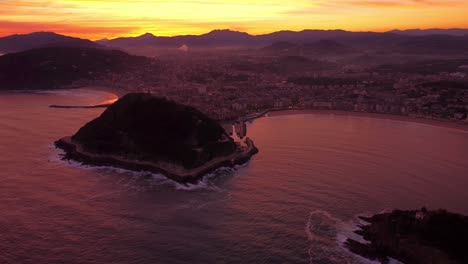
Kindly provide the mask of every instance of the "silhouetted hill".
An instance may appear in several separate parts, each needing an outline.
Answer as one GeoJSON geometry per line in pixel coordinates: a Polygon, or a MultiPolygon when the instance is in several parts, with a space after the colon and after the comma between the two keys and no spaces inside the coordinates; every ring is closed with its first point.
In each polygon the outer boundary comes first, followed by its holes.
{"type": "Polygon", "coordinates": [[[105,39],[96,41],[97,43],[114,47],[133,46],[154,45],[158,44],[157,43],[157,37],[156,37],[150,33],[145,33],[145,34],[135,37],[121,37],[113,39],[105,39]]]}
{"type": "Polygon", "coordinates": [[[215,30],[205,34],[197,36],[193,35],[188,35],[169,37],[159,37],[155,36],[150,33],[135,37],[126,37],[109,40],[101,41],[98,42],[110,46],[119,47],[138,46],[155,45],[161,47],[171,47],[175,48],[185,44],[189,46],[202,47],[229,46],[240,45],[244,45],[248,44],[252,37],[246,33],[228,30],[215,30]]]}
{"type": "Polygon", "coordinates": [[[278,54],[290,52],[297,49],[298,45],[290,42],[284,41],[279,41],[281,42],[276,42],[261,49],[264,52],[275,54],[278,54]]]}
{"type": "Polygon", "coordinates": [[[392,33],[411,36],[416,36],[437,35],[444,35],[461,36],[468,35],[468,29],[453,28],[451,29],[427,29],[423,30],[419,29],[401,30],[395,30],[390,31],[388,32],[392,33]]]}
{"type": "Polygon", "coordinates": [[[275,42],[284,41],[296,43],[301,44],[309,43],[327,39],[328,40],[332,40],[341,39],[359,36],[366,36],[369,34],[375,34],[370,32],[353,32],[341,30],[305,30],[297,32],[291,31],[283,31],[275,32],[268,34],[259,35],[255,37],[257,44],[263,44],[267,45],[275,42]]]}
{"type": "Polygon", "coordinates": [[[283,41],[274,43],[261,49],[262,52],[272,55],[311,55],[315,56],[320,55],[341,55],[349,53],[354,51],[354,49],[332,40],[321,40],[316,42],[303,44],[296,44],[289,42],[283,41]]]}
{"type": "Polygon", "coordinates": [[[201,46],[205,45],[212,46],[214,45],[219,46],[242,45],[251,41],[254,37],[246,33],[229,30],[215,30],[203,35],[198,38],[193,38],[191,44],[196,46],[201,45],[201,46]]]}
{"type": "Polygon", "coordinates": [[[293,55],[282,55],[280,56],[276,56],[259,61],[252,62],[246,61],[234,61],[230,63],[230,67],[234,70],[238,70],[242,71],[258,73],[281,73],[283,74],[288,72],[295,73],[299,72],[316,71],[329,70],[337,67],[337,64],[322,60],[312,59],[303,56],[293,55]]]}
{"type": "Polygon", "coordinates": [[[392,52],[394,47],[400,43],[407,41],[413,37],[389,33],[364,33],[348,36],[350,37],[335,39],[335,40],[345,44],[353,47],[357,49],[369,51],[382,51],[387,53],[392,52]]]}
{"type": "Polygon", "coordinates": [[[362,236],[366,243],[364,243],[348,238],[344,245],[353,252],[362,256],[373,260],[377,260],[382,263],[389,263],[389,257],[394,258],[404,263],[412,264],[439,263],[468,263],[468,253],[467,249],[468,237],[468,217],[463,215],[448,212],[444,210],[428,211],[424,207],[420,210],[409,211],[395,210],[390,213],[377,214],[371,217],[359,217],[369,224],[361,225],[355,233],[362,236]]]}
{"type": "Polygon", "coordinates": [[[157,162],[162,160],[176,163],[188,168],[197,167],[214,158],[231,154],[236,151],[237,146],[225,131],[218,123],[199,111],[191,107],[175,103],[166,99],[147,94],[127,94],[112,105],[99,117],[86,124],[72,137],[73,141],[82,145],[86,151],[98,154],[111,154],[133,160],[157,162]]]}
{"type": "MultiPolygon", "coordinates": [[[[293,45],[303,45],[301,49],[293,50],[291,45],[288,55],[301,55],[306,47],[306,52],[313,52],[313,48],[318,52],[331,52],[335,54],[344,54],[352,51],[373,51],[409,53],[416,52],[420,54],[433,52],[446,53],[463,52],[467,51],[466,44],[468,40],[468,36],[461,36],[467,29],[449,29],[445,30],[435,29],[431,30],[394,31],[382,33],[372,32],[353,32],[341,30],[322,30],[282,31],[259,35],[251,35],[247,33],[230,30],[214,30],[208,33],[200,35],[186,35],[170,37],[161,37],[148,33],[135,37],[125,37],[113,39],[105,39],[94,42],[87,40],[68,37],[48,32],[39,32],[23,35],[16,35],[0,38],[0,53],[4,53],[27,50],[33,48],[54,46],[97,47],[106,46],[130,50],[133,48],[144,47],[165,48],[174,49],[186,44],[190,48],[243,47],[250,47],[259,48],[278,43],[293,45]]],[[[285,50],[280,45],[272,48],[285,50]]]]}
{"type": "Polygon", "coordinates": [[[335,68],[336,64],[324,61],[318,60],[312,60],[302,56],[288,55],[290,56],[280,56],[276,58],[270,63],[262,65],[263,69],[272,72],[278,73],[293,72],[314,71],[329,70],[335,68]]]}
{"type": "Polygon", "coordinates": [[[35,49],[17,53],[12,53],[0,56],[0,89],[8,90],[13,89],[56,89],[70,84],[74,81],[82,79],[88,80],[97,79],[107,74],[124,72],[138,67],[143,64],[148,62],[149,58],[134,56],[130,55],[121,51],[113,50],[87,48],[65,47],[54,47],[50,48],[35,49]]]}
{"type": "Polygon", "coordinates": [[[397,45],[396,50],[406,53],[418,54],[425,53],[439,53],[443,54],[450,53],[463,53],[468,52],[468,36],[458,37],[459,36],[436,35],[427,35],[429,36],[414,37],[397,45]]]}
{"type": "Polygon", "coordinates": [[[462,66],[468,65],[468,59],[441,59],[437,60],[432,60],[412,61],[404,63],[396,64],[389,64],[381,65],[374,70],[382,72],[396,72],[407,73],[430,74],[435,74],[445,72],[453,72],[460,71],[462,66]]]}
{"type": "Polygon", "coordinates": [[[342,55],[356,51],[372,51],[383,52],[427,54],[432,55],[433,51],[437,54],[447,54],[467,51],[468,36],[454,36],[463,34],[464,30],[451,29],[447,30],[427,30],[420,34],[409,31],[394,31],[382,33],[372,32],[353,32],[341,30],[322,30],[282,31],[259,35],[251,35],[247,33],[228,30],[215,30],[206,34],[196,36],[191,35],[168,37],[159,37],[148,33],[138,37],[122,38],[100,41],[99,43],[113,47],[127,48],[128,49],[146,46],[165,48],[177,48],[183,45],[187,45],[191,48],[238,47],[251,48],[261,48],[262,52],[279,55],[301,55],[305,53],[332,54],[338,54],[342,55]],[[435,35],[428,33],[439,33],[435,35]]]}
{"type": "Polygon", "coordinates": [[[27,50],[36,48],[51,47],[79,47],[98,48],[103,46],[89,40],[77,38],[70,37],[61,35],[51,32],[33,32],[35,33],[25,34],[19,35],[19,34],[2,37],[0,39],[0,53],[6,53],[19,52],[27,50]]]}
{"type": "Polygon", "coordinates": [[[320,54],[325,55],[332,54],[337,55],[349,53],[353,51],[353,49],[340,43],[336,41],[330,40],[321,40],[319,41],[314,43],[306,44],[304,45],[304,49],[307,53],[320,54]]]}
{"type": "Polygon", "coordinates": [[[364,36],[370,34],[378,34],[376,33],[358,33],[339,30],[306,30],[298,32],[290,31],[282,31],[269,34],[258,35],[254,36],[247,33],[229,30],[214,30],[206,34],[196,36],[191,35],[168,37],[159,37],[148,33],[137,37],[129,37],[100,41],[99,43],[115,47],[141,46],[150,45],[156,45],[160,47],[179,47],[184,44],[195,47],[240,46],[255,46],[259,47],[268,45],[277,42],[284,41],[298,43],[307,43],[314,42],[325,39],[331,39],[357,36],[355,35],[364,36]]]}

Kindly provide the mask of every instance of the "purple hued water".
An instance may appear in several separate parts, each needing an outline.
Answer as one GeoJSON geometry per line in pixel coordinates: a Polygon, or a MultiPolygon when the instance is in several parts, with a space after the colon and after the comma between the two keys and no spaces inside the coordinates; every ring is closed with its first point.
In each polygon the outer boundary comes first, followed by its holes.
{"type": "Polygon", "coordinates": [[[468,132],[416,123],[373,118],[314,114],[302,115],[288,115],[262,118],[249,125],[248,133],[261,151],[248,164],[232,169],[221,169],[197,185],[186,186],[175,183],[159,175],[108,168],[93,168],[60,161],[52,142],[60,137],[70,135],[87,122],[100,114],[104,109],[49,109],[50,104],[89,105],[112,99],[110,94],[85,90],[33,93],[0,93],[0,263],[364,263],[369,262],[348,252],[340,245],[357,225],[356,216],[396,208],[409,209],[425,206],[431,209],[443,208],[468,215],[468,132]]]}

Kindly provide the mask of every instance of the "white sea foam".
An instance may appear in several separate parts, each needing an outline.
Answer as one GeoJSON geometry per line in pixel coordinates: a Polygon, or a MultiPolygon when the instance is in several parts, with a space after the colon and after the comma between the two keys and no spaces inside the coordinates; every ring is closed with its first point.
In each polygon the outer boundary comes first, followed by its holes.
{"type": "Polygon", "coordinates": [[[359,236],[354,233],[359,222],[357,218],[351,220],[346,222],[339,219],[330,214],[329,212],[321,210],[314,210],[309,215],[306,225],[305,230],[309,243],[309,247],[308,251],[310,264],[321,263],[338,263],[336,264],[347,263],[351,264],[366,263],[373,264],[378,262],[369,260],[354,254],[344,247],[344,242],[349,238],[358,240],[359,236]]]}
{"type": "MultiPolygon", "coordinates": [[[[359,261],[358,263],[362,263],[377,264],[381,262],[377,261],[373,261],[360,256],[355,254],[345,247],[344,243],[345,243],[347,239],[352,239],[361,243],[366,244],[371,243],[363,239],[363,237],[359,235],[354,232],[359,228],[359,225],[363,225],[370,224],[359,217],[371,217],[374,213],[367,212],[363,213],[357,215],[352,219],[346,222],[340,220],[337,225],[337,240],[341,249],[345,251],[359,261]]],[[[389,264],[405,264],[393,258],[389,258],[389,264]]],[[[387,208],[382,210],[378,214],[388,213],[393,210],[387,208]]]]}
{"type": "Polygon", "coordinates": [[[49,162],[55,162],[65,164],[72,167],[85,170],[105,171],[109,171],[121,174],[123,174],[138,178],[146,177],[146,178],[150,177],[153,180],[149,181],[151,185],[172,185],[176,190],[187,191],[207,190],[220,192],[225,191],[213,182],[214,179],[227,175],[231,175],[238,170],[246,166],[245,164],[237,165],[233,168],[227,167],[223,167],[219,168],[213,172],[206,175],[198,183],[194,184],[187,183],[183,184],[169,179],[162,174],[155,173],[148,171],[133,171],[111,166],[99,166],[87,165],[74,160],[67,160],[61,159],[65,152],[51,144],[52,153],[49,158],[49,162]]]}
{"type": "Polygon", "coordinates": [[[58,148],[52,143],[48,145],[49,150],[50,148],[51,153],[48,158],[48,161],[51,162],[61,163],[65,161],[62,160],[62,157],[65,153],[62,149],[58,148]]]}
{"type": "Polygon", "coordinates": [[[210,190],[220,192],[224,190],[222,189],[215,184],[212,180],[215,178],[222,177],[223,175],[227,175],[231,173],[232,172],[236,171],[236,168],[225,167],[221,167],[214,171],[214,172],[206,174],[198,183],[194,184],[187,183],[185,184],[174,182],[176,190],[190,191],[203,190],[210,190]]]}
{"type": "Polygon", "coordinates": [[[404,263],[392,258],[389,258],[389,264],[404,264],[404,263]]]}

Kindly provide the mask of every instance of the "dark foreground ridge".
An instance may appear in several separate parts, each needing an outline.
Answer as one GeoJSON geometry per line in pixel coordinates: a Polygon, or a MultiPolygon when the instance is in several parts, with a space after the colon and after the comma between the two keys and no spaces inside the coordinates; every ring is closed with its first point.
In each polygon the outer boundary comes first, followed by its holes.
{"type": "Polygon", "coordinates": [[[105,79],[111,78],[114,76],[133,72],[144,67],[148,67],[152,60],[144,57],[133,56],[121,51],[116,50],[81,47],[48,47],[34,49],[16,53],[12,53],[0,56],[0,90],[28,90],[32,89],[39,90],[71,88],[76,87],[76,82],[80,83],[94,82],[105,79]]]}
{"type": "Polygon", "coordinates": [[[73,137],[66,137],[56,141],[55,145],[65,151],[64,159],[70,159],[79,161],[85,164],[103,166],[112,166],[139,171],[149,171],[162,174],[176,181],[194,183],[200,180],[205,174],[226,166],[231,167],[237,164],[245,163],[254,154],[258,151],[250,139],[246,139],[246,146],[237,145],[233,140],[218,123],[194,108],[176,103],[166,99],[143,93],[126,95],[113,104],[99,117],[86,124],[73,137]]]}
{"type": "Polygon", "coordinates": [[[355,253],[367,258],[387,263],[389,256],[407,264],[446,263],[468,263],[468,217],[443,210],[428,211],[424,208],[420,210],[409,211],[396,210],[391,213],[378,214],[371,217],[362,217],[360,218],[370,224],[360,226],[360,230],[354,231],[370,243],[363,243],[350,239],[345,242],[345,246],[355,253]]]}

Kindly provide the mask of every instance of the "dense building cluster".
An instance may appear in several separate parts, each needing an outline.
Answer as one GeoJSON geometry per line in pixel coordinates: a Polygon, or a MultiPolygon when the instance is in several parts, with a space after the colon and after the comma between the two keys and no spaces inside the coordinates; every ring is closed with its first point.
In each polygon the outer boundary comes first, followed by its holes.
{"type": "Polygon", "coordinates": [[[108,76],[104,79],[94,80],[93,84],[102,85],[128,91],[151,92],[200,109],[218,120],[234,120],[272,109],[284,109],[297,108],[337,110],[380,113],[410,116],[431,119],[440,119],[467,122],[468,100],[468,66],[461,61],[454,65],[451,60],[439,60],[447,62],[444,68],[439,63],[419,65],[416,71],[409,70],[406,64],[382,65],[375,63],[355,63],[330,57],[314,60],[299,56],[270,56],[254,54],[229,54],[212,52],[196,54],[179,54],[157,58],[151,63],[127,73],[108,76]]]}

